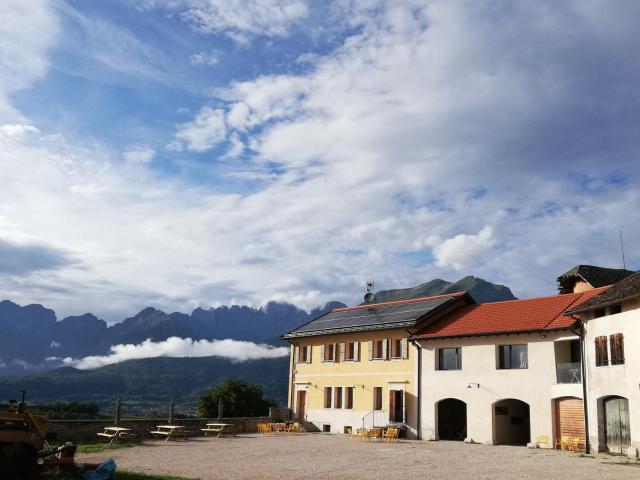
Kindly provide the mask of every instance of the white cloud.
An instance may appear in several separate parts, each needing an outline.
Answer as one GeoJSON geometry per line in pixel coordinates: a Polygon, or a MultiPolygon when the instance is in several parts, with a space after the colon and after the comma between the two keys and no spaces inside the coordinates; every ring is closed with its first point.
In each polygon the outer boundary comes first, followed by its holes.
{"type": "Polygon", "coordinates": [[[190,56],[190,62],[195,65],[206,65],[211,66],[216,65],[219,61],[219,52],[215,51],[208,52],[201,52],[195,53],[190,56]]]}
{"type": "MultiPolygon", "coordinates": [[[[226,138],[226,128],[223,110],[205,107],[199,111],[194,120],[180,125],[176,138],[179,141],[184,142],[189,150],[201,152],[211,149],[226,138]]],[[[175,148],[175,144],[172,144],[172,148],[175,148]]]]}
{"type": "Polygon", "coordinates": [[[150,163],[153,159],[156,153],[154,149],[148,146],[142,145],[137,145],[129,148],[123,152],[123,156],[127,162],[135,164],[145,164],[150,163]]]}
{"type": "MultiPolygon", "coordinates": [[[[232,301],[260,304],[270,298],[294,301],[308,308],[330,299],[359,302],[365,281],[374,279],[378,288],[409,286],[438,277],[454,280],[461,274],[472,274],[510,285],[519,296],[554,292],[556,275],[578,263],[619,265],[617,228],[622,225],[628,245],[640,243],[638,118],[634,101],[640,74],[640,60],[632,48],[640,42],[633,1],[613,10],[606,2],[520,3],[497,13],[490,2],[433,2],[426,5],[391,2],[345,2],[352,32],[335,51],[321,56],[301,75],[265,75],[227,86],[189,122],[178,126],[174,147],[201,152],[217,147],[239,153],[238,162],[197,162],[197,185],[119,160],[120,155],[98,145],[33,134],[19,141],[0,135],[0,238],[32,238],[83,260],[52,272],[2,276],[0,295],[22,303],[42,302],[63,314],[78,313],[79,291],[83,309],[115,321],[150,303],[169,311],[232,301]],[[482,250],[472,258],[460,258],[466,247],[454,248],[461,237],[482,250]],[[259,185],[247,191],[248,180],[259,185]],[[444,239],[439,251],[434,238],[444,239]]],[[[627,261],[637,269],[640,257],[631,250],[627,261]]],[[[30,82],[42,71],[25,67],[30,82]]],[[[31,124],[25,120],[10,120],[10,124],[31,124]]]]}
{"type": "Polygon", "coordinates": [[[4,135],[7,139],[18,140],[23,140],[31,135],[41,134],[40,133],[39,129],[32,125],[18,124],[6,124],[4,125],[0,125],[0,135],[4,135]]]}
{"type": "Polygon", "coordinates": [[[64,358],[64,364],[81,369],[91,369],[128,360],[159,357],[201,357],[216,356],[230,359],[234,361],[243,361],[260,359],[286,357],[290,350],[286,347],[277,347],[245,341],[239,341],[227,339],[223,340],[201,340],[195,341],[190,338],[171,337],[164,341],[154,342],[148,339],[140,344],[121,344],[110,347],[111,354],[103,356],[91,356],[80,359],[64,358]]]}
{"type": "Polygon", "coordinates": [[[260,0],[248,2],[237,0],[192,0],[185,3],[181,14],[183,19],[191,24],[200,31],[212,33],[224,33],[237,43],[246,45],[253,36],[262,35],[272,37],[283,37],[288,35],[291,25],[306,17],[309,12],[305,1],[299,0],[260,0]]]}
{"type": "Polygon", "coordinates": [[[10,95],[29,86],[46,72],[49,64],[47,54],[56,39],[59,28],[57,19],[50,1],[29,2],[22,0],[2,0],[2,20],[0,24],[0,88],[0,123],[18,120],[22,119],[22,115],[12,106],[9,100],[10,95]]]}
{"type": "Polygon", "coordinates": [[[486,225],[481,231],[476,234],[459,234],[436,244],[433,248],[433,252],[436,260],[436,266],[444,268],[452,268],[459,271],[463,271],[474,265],[486,263],[487,259],[486,256],[494,245],[496,241],[492,227],[486,225]]]}

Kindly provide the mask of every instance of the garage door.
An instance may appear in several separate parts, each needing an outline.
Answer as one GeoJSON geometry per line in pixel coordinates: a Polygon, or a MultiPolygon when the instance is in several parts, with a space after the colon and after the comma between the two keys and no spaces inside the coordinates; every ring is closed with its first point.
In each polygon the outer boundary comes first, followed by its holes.
{"type": "Polygon", "coordinates": [[[556,440],[560,440],[562,436],[575,437],[580,437],[580,447],[584,449],[585,443],[584,412],[582,399],[571,397],[565,397],[555,400],[555,407],[556,440]]]}

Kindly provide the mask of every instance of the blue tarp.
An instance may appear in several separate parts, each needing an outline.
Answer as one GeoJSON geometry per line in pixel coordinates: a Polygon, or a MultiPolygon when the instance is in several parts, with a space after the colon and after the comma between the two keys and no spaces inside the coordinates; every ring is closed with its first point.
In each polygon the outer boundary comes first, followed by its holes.
{"type": "Polygon", "coordinates": [[[115,477],[116,465],[113,459],[108,459],[103,463],[95,470],[84,472],[82,474],[82,480],[113,480],[115,477]]]}

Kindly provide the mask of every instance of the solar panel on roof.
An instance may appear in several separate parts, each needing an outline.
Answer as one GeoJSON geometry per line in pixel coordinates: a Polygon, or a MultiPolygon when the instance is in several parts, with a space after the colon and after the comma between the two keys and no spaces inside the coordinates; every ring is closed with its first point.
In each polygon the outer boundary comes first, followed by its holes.
{"type": "Polygon", "coordinates": [[[334,330],[353,329],[365,329],[379,327],[403,326],[414,323],[429,312],[453,299],[455,297],[441,297],[419,302],[392,304],[353,309],[345,309],[331,312],[308,323],[289,333],[285,337],[307,335],[311,333],[326,333],[334,330]]]}

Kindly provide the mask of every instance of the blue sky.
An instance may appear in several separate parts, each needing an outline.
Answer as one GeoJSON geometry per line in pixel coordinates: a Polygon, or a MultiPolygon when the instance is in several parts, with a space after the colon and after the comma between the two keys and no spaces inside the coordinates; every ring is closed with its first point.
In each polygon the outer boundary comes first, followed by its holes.
{"type": "Polygon", "coordinates": [[[6,0],[0,50],[0,223],[0,296],[24,303],[44,303],[65,315],[91,311],[113,322],[149,304],[169,311],[232,303],[260,305],[269,300],[289,301],[308,309],[331,299],[357,302],[367,280],[381,288],[408,287],[437,277],[454,280],[471,274],[510,286],[519,297],[553,293],[557,275],[579,263],[620,267],[618,230],[624,230],[628,266],[638,269],[639,211],[640,63],[635,51],[640,35],[633,21],[640,9],[636,2],[540,2],[339,0],[323,2],[300,0],[206,0],[28,1],[6,0]]]}

